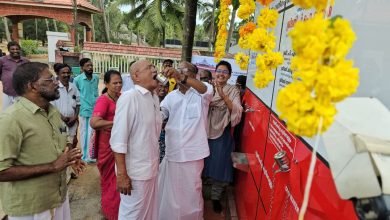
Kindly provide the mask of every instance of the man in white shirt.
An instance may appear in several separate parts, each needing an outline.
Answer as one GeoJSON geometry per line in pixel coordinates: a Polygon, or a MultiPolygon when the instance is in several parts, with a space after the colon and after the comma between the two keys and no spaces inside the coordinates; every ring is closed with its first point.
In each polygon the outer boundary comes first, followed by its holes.
{"type": "Polygon", "coordinates": [[[182,62],[179,66],[178,70],[171,69],[167,70],[167,75],[176,79],[179,85],[179,89],[177,89],[167,95],[161,104],[161,111],[164,119],[169,118],[165,127],[166,135],[166,154],[160,166],[159,181],[159,219],[162,220],[180,219],[185,220],[194,220],[203,219],[203,210],[202,185],[201,175],[204,165],[204,158],[209,156],[209,150],[206,131],[207,117],[209,104],[213,96],[213,89],[211,85],[200,81],[196,79],[197,68],[189,62],[182,62]]]}
{"type": "Polygon", "coordinates": [[[58,76],[59,82],[59,86],[60,98],[52,102],[53,105],[57,107],[61,114],[61,118],[68,127],[68,138],[70,143],[73,143],[74,148],[77,143],[77,136],[76,138],[78,124],[77,120],[78,120],[80,105],[80,97],[79,92],[75,85],[70,82],[71,68],[66,64],[56,63],[53,67],[58,76]]]}
{"type": "Polygon", "coordinates": [[[144,60],[139,60],[131,66],[131,76],[134,83],[135,87],[123,93],[118,100],[116,107],[116,111],[111,134],[110,144],[114,153],[115,159],[117,179],[117,189],[120,193],[121,200],[118,219],[156,220],[158,216],[157,195],[157,175],[159,163],[159,143],[158,143],[162,122],[160,111],[158,98],[154,91],[157,87],[158,83],[155,79],[157,72],[155,66],[148,61],[144,60]]]}

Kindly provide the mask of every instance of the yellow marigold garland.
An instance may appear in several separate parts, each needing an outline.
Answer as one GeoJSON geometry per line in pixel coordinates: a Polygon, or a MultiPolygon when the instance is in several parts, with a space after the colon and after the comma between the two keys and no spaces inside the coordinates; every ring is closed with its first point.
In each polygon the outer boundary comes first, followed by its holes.
{"type": "Polygon", "coordinates": [[[231,0],[221,0],[220,3],[220,10],[218,26],[218,32],[215,45],[215,54],[214,52],[215,62],[218,63],[225,55],[225,49],[228,36],[227,24],[229,21],[230,14],[229,5],[231,4],[231,0]]]}
{"type": "MultiPolygon", "coordinates": [[[[316,134],[320,123],[320,119],[323,118],[321,133],[327,130],[333,122],[336,112],[335,103],[341,101],[355,92],[359,83],[358,69],[353,67],[353,62],[345,58],[353,43],[356,37],[348,21],[338,16],[331,20],[325,19],[323,13],[318,13],[312,19],[297,22],[294,28],[289,34],[292,40],[292,47],[297,55],[292,59],[291,68],[293,72],[293,82],[281,90],[279,92],[276,103],[280,118],[286,121],[288,129],[297,135],[310,137],[316,134]]],[[[324,5],[319,5],[322,1],[318,1],[315,5],[318,9],[324,9],[324,5]]],[[[304,1],[307,3],[315,1],[304,1]]],[[[294,3],[299,2],[295,0],[294,3]]]]}
{"type": "MultiPolygon", "coordinates": [[[[276,45],[275,41],[275,37],[272,29],[275,28],[278,18],[278,11],[266,7],[261,10],[257,20],[257,29],[253,22],[249,22],[240,28],[239,32],[240,36],[238,44],[243,49],[250,49],[259,53],[256,62],[257,70],[255,74],[254,81],[255,86],[259,88],[265,88],[274,78],[272,70],[283,63],[283,55],[279,52],[272,52],[276,45]]],[[[240,0],[239,17],[243,19],[249,18],[249,17],[255,10],[249,10],[249,5],[254,4],[254,0],[240,0]],[[246,15],[242,17],[240,15],[240,10],[242,15],[246,15]]],[[[247,69],[249,63],[243,62],[242,55],[236,54],[236,63],[239,64],[241,69],[247,69]]],[[[263,5],[267,6],[273,1],[271,0],[256,0],[263,5]]]]}

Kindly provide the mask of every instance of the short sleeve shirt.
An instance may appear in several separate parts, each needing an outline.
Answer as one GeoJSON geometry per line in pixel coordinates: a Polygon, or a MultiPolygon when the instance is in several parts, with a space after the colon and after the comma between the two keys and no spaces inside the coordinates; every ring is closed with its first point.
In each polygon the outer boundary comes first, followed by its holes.
{"type": "MultiPolygon", "coordinates": [[[[24,97],[21,97],[16,103],[0,114],[0,172],[14,166],[29,166],[50,163],[57,159],[62,153],[66,146],[67,135],[65,125],[61,120],[59,111],[52,105],[49,106],[48,113],[24,97]]],[[[65,171],[57,173],[53,173],[18,181],[0,182],[0,197],[5,213],[11,216],[19,216],[30,215],[42,212],[46,210],[60,206],[65,200],[67,192],[66,177],[65,171]]]]}
{"type": "Polygon", "coordinates": [[[74,79],[74,83],[79,91],[80,95],[80,111],[79,115],[83,117],[91,117],[92,115],[93,109],[99,94],[98,91],[99,78],[97,74],[93,74],[91,80],[90,80],[86,77],[85,72],[74,79]]]}

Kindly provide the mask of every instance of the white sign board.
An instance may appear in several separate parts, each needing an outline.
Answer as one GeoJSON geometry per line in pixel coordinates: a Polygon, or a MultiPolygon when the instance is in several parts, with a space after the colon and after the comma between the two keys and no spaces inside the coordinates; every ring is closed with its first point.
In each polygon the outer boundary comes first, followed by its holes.
{"type": "MultiPolygon", "coordinates": [[[[204,69],[208,70],[214,74],[215,72],[215,68],[217,64],[214,60],[214,57],[202,56],[192,56],[192,60],[191,62],[197,66],[199,70],[204,69]]],[[[222,59],[230,63],[232,67],[232,73],[231,77],[228,82],[228,83],[233,85],[237,82],[236,81],[238,75],[247,75],[247,70],[241,70],[239,66],[236,64],[234,59],[222,59]]]]}

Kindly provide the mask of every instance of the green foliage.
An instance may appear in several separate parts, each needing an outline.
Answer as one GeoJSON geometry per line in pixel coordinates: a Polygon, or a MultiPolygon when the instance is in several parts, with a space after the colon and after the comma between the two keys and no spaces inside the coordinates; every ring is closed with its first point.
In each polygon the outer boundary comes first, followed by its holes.
{"type": "Polygon", "coordinates": [[[25,55],[37,54],[38,52],[38,48],[39,42],[35,40],[21,40],[20,43],[24,56],[25,55]]]}
{"type": "MultiPolygon", "coordinates": [[[[32,39],[42,41],[42,45],[43,44],[47,41],[47,38],[46,31],[55,31],[54,25],[54,21],[52,19],[48,19],[49,25],[49,29],[47,29],[46,23],[44,18],[40,18],[42,19],[31,19],[23,21],[23,30],[24,38],[27,39],[32,39]]],[[[57,27],[59,32],[69,32],[69,28],[68,27],[65,23],[57,21],[57,27]]]]}

